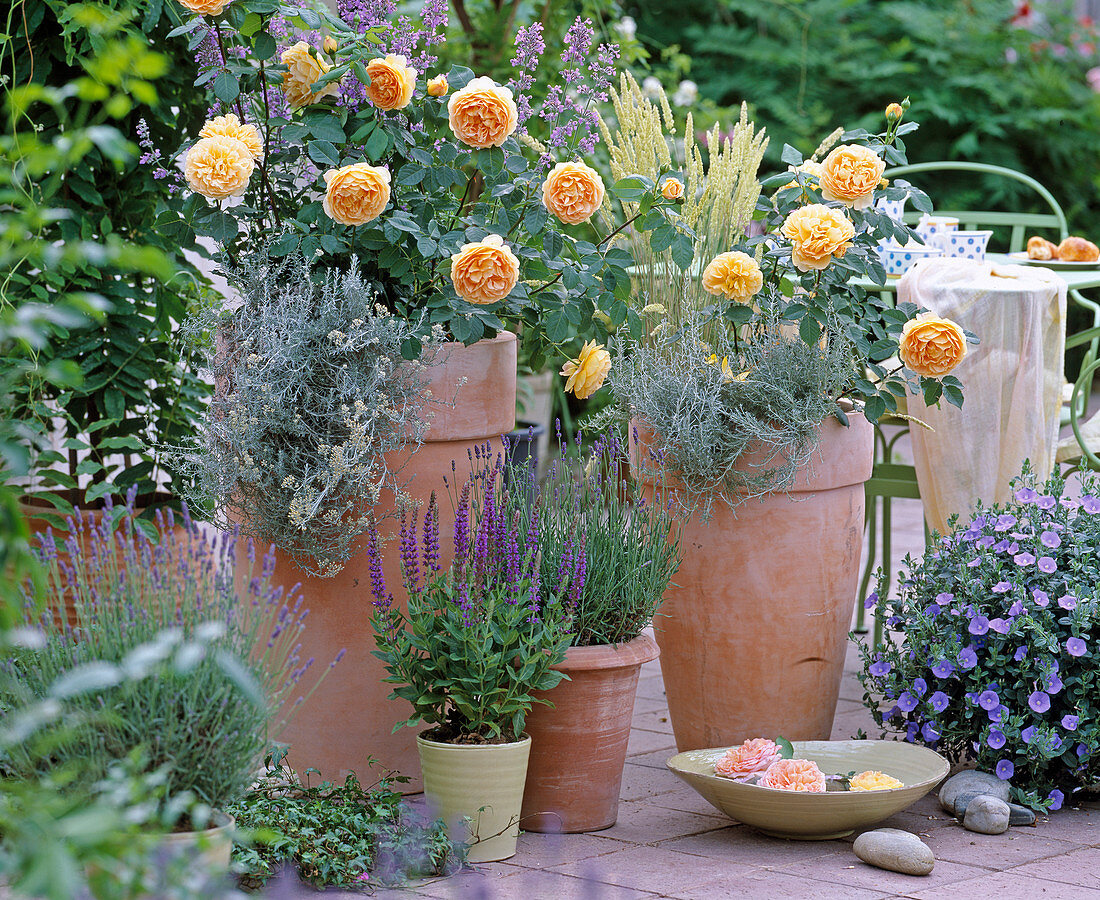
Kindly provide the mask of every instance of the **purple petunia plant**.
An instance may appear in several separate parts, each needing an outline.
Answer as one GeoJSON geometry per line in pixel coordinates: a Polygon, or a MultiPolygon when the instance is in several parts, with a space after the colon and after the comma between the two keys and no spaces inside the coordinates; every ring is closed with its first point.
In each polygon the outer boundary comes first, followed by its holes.
{"type": "Polygon", "coordinates": [[[868,600],[894,633],[880,649],[861,646],[865,700],[879,725],[941,752],[955,764],[969,760],[1009,782],[1016,800],[1036,810],[1057,810],[1072,793],[1100,780],[1100,621],[1100,478],[1084,474],[1081,497],[1070,497],[1058,475],[1039,486],[1027,465],[1013,485],[1013,500],[1004,507],[981,508],[965,522],[953,517],[949,536],[938,537],[920,562],[907,556],[898,599],[889,600],[882,585],[868,600]]]}
{"type": "Polygon", "coordinates": [[[367,535],[376,651],[387,672],[386,681],[396,686],[390,697],[406,699],[414,713],[393,728],[426,726],[428,739],[451,743],[483,743],[521,740],[527,713],[535,702],[552,705],[534,694],[554,688],[565,676],[551,667],[562,661],[572,641],[571,620],[585,581],[585,533],[582,523],[566,539],[572,551],[559,554],[559,566],[546,578],[542,566],[544,536],[539,529],[539,507],[555,497],[538,492],[531,470],[526,483],[486,446],[476,449],[473,469],[455,500],[456,517],[452,533],[454,556],[449,567],[441,567],[439,516],[435,494],[425,508],[402,512],[399,547],[407,609],[393,599],[384,578],[378,528],[372,525],[367,535]]]}

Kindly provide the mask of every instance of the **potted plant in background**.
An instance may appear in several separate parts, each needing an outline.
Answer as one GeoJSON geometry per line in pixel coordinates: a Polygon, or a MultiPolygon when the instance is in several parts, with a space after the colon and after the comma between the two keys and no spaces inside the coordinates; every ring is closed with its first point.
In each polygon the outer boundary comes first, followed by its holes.
{"type": "Polygon", "coordinates": [[[797,739],[829,738],[854,604],[863,527],[864,481],[871,475],[873,422],[909,390],[961,404],[960,384],[947,374],[965,351],[964,332],[953,322],[940,323],[932,339],[947,348],[936,371],[908,369],[890,358],[920,359],[926,328],[902,329],[918,310],[908,304],[893,308],[849,283],[856,276],[885,281],[875,245],[885,238],[907,239],[909,231],[872,208],[874,198],[907,196],[922,210],[928,198],[909,187],[880,187],[883,166],[905,159],[896,139],[917,127],[901,120],[902,107],[891,108],[882,134],[836,134],[821,149],[820,174],[790,146],[782,154],[792,170],[761,183],[756,176],[765,141],[743,114],[728,139],[711,133],[706,167],[688,124],[682,173],[670,162],[661,110],[625,78],[614,103],[616,122],[607,126],[614,175],[643,170],[636,187],[643,198],[655,186],[685,196],[682,221],[656,229],[650,247],[635,246],[638,313],[653,323],[648,337],[622,356],[610,379],[624,417],[633,417],[639,438],[632,462],[650,485],[658,475],[689,516],[683,531],[684,560],[655,628],[674,732],[679,750],[729,745],[766,733],[797,739]],[[696,268],[680,273],[682,260],[694,259],[696,268]]]}
{"type": "Polygon", "coordinates": [[[581,454],[579,443],[561,442],[565,454],[552,464],[535,513],[542,558],[542,579],[547,582],[566,560],[583,552],[586,579],[569,610],[570,647],[555,668],[569,677],[552,690],[537,696],[553,705],[535,705],[526,721],[532,744],[520,825],[530,831],[580,833],[609,827],[615,823],[640,666],[658,657],[658,647],[646,631],[679,564],[679,537],[673,513],[662,502],[647,502],[634,482],[625,491],[618,474],[627,449],[612,430],[598,437],[589,453],[581,454]],[[577,547],[574,535],[579,523],[585,535],[583,551],[577,547]]]}
{"type": "Polygon", "coordinates": [[[1100,486],[1094,474],[1082,473],[1081,495],[1069,496],[1064,479],[1054,475],[1043,485],[1026,469],[1014,484],[1014,501],[1004,506],[980,507],[966,521],[953,517],[951,534],[936,538],[922,560],[905,559],[907,571],[896,600],[875,594],[867,599],[897,637],[879,648],[861,647],[865,700],[879,726],[902,734],[904,740],[927,744],[958,765],[970,762],[1010,783],[1015,800],[1036,810],[1057,810],[1077,792],[1093,787],[1100,775],[1100,732],[1096,723],[1095,654],[1100,632],[1100,609],[1096,598],[1097,552],[1100,547],[1100,486]]]}
{"type": "MultiPolygon", "coordinates": [[[[620,324],[628,319],[630,254],[614,243],[626,221],[596,240],[570,231],[597,213],[607,194],[599,174],[582,161],[595,147],[595,113],[615,66],[616,48],[595,43],[593,27],[578,19],[564,44],[563,63],[575,96],[556,86],[543,101],[528,93],[545,46],[539,28],[517,35],[517,78],[506,87],[459,65],[440,72],[434,54],[446,16],[437,2],[424,5],[421,19],[369,20],[349,6],[343,20],[323,9],[257,0],[240,0],[178,28],[203,60],[201,82],[219,102],[199,141],[186,148],[187,191],[178,196],[179,215],[203,233],[218,233],[229,263],[259,268],[298,253],[310,263],[314,283],[358,264],[362,282],[387,314],[412,329],[400,348],[406,361],[417,360],[425,342],[442,343],[427,369],[428,427],[385,458],[389,472],[408,470],[402,492],[424,504],[470,447],[514,428],[517,343],[507,324],[566,354],[592,329],[597,310],[620,324]],[[528,138],[524,124],[537,115],[550,131],[544,145],[528,138]]],[[[352,654],[348,665],[319,692],[316,704],[292,725],[297,765],[318,767],[332,780],[374,755],[387,767],[414,775],[416,755],[409,735],[385,735],[384,723],[408,714],[385,700],[381,667],[366,654],[371,639],[356,606],[357,587],[369,578],[368,556],[360,541],[352,539],[343,566],[319,567],[304,580],[315,613],[306,651],[318,657],[346,644],[352,654]]],[[[406,499],[384,485],[364,492],[354,515],[319,495],[312,516],[358,521],[372,505],[382,547],[392,546],[397,515],[406,499]]],[[[295,563],[307,559],[298,535],[278,532],[276,579],[289,585],[303,577],[295,563]]],[[[327,370],[292,402],[305,419],[313,396],[337,391],[342,372],[327,370]]],[[[233,485],[219,480],[203,482],[217,507],[232,505],[233,485]]],[[[343,413],[320,431],[329,447],[346,445],[343,413]]],[[[346,334],[363,309],[353,298],[345,301],[335,331],[346,334]]],[[[221,321],[231,357],[234,320],[249,315],[225,305],[221,321]]],[[[648,229],[669,213],[669,202],[657,195],[650,215],[635,226],[648,229]]],[[[390,583],[401,584],[398,555],[382,552],[390,583]]],[[[241,523],[258,533],[282,511],[277,506],[260,521],[241,523]]],[[[241,411],[251,419],[265,416],[262,404],[241,411]]],[[[443,528],[448,529],[451,510],[440,510],[443,528]]],[[[332,484],[337,496],[350,496],[339,483],[332,484]]],[[[205,440],[219,430],[213,416],[205,440]]],[[[288,472],[300,482],[307,472],[288,472]]]]}
{"type": "MultiPolygon", "coordinates": [[[[71,730],[50,746],[29,743],[7,749],[2,763],[7,777],[31,779],[59,771],[78,773],[71,790],[90,792],[116,762],[130,760],[134,776],[156,773],[161,790],[159,808],[179,819],[165,842],[193,841],[193,830],[218,829],[203,835],[223,868],[228,867],[231,842],[223,809],[247,789],[272,738],[279,734],[289,713],[309,699],[305,678],[313,663],[297,655],[306,615],[301,596],[270,585],[271,558],[263,559],[260,572],[236,589],[233,568],[235,538],[208,538],[183,514],[181,538],[170,512],[159,516],[153,541],[135,526],[132,488],[127,509],[113,532],[109,523],[89,514],[72,523],[62,561],[49,533],[40,550],[50,583],[41,611],[29,603],[24,624],[41,635],[37,644],[14,651],[3,660],[1,707],[6,727],[18,726],[13,712],[35,701],[64,697],[69,705],[71,730]],[[154,665],[178,652],[190,665],[154,678],[118,679],[113,666],[154,665]],[[132,653],[156,640],[160,650],[135,661],[132,653]]],[[[113,519],[109,496],[105,512],[113,519]]],[[[256,561],[251,544],[245,554],[256,561]]]]}
{"type": "Polygon", "coordinates": [[[431,726],[416,738],[430,808],[445,818],[453,838],[469,843],[470,862],[500,861],[515,854],[531,738],[525,734],[525,720],[539,693],[550,690],[565,676],[552,667],[563,660],[569,641],[568,610],[583,589],[585,533],[579,525],[571,534],[576,553],[562,556],[558,569],[544,580],[540,563],[542,540],[536,525],[537,503],[524,515],[513,498],[531,496],[522,484],[503,488],[504,461],[486,446],[478,451],[474,469],[457,497],[453,562],[445,569],[440,566],[439,517],[434,497],[427,506],[420,529],[417,512],[402,519],[400,550],[408,607],[402,611],[386,588],[377,531],[369,536],[376,653],[383,663],[395,695],[411,703],[414,713],[394,728],[431,726]]]}

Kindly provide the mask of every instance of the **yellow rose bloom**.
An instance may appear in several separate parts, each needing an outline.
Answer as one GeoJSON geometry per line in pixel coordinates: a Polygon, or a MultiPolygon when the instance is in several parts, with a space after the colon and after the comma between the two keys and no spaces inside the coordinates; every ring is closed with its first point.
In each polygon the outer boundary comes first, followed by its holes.
{"type": "Polygon", "coordinates": [[[703,273],[702,282],[704,290],[710,294],[737,301],[746,301],[760,291],[763,283],[763,277],[760,267],[754,258],[740,251],[730,251],[717,256],[708,264],[703,273]]]}
{"type": "Polygon", "coordinates": [[[402,109],[409,104],[415,87],[416,77],[416,70],[408,66],[405,56],[392,54],[385,57],[372,59],[367,65],[366,69],[371,81],[366,88],[367,95],[373,105],[384,110],[402,109]]]}
{"type": "Polygon", "coordinates": [[[519,260],[499,235],[492,234],[480,241],[464,245],[458,253],[452,255],[450,276],[459,297],[468,302],[481,305],[493,303],[504,299],[517,284],[519,277],[519,260]]]}
{"type": "Polygon", "coordinates": [[[427,93],[433,97],[440,97],[446,95],[449,88],[448,81],[445,74],[441,74],[434,77],[427,82],[427,93]]]}
{"type": "Polygon", "coordinates": [[[207,121],[199,133],[200,138],[212,137],[219,135],[235,138],[245,144],[254,160],[260,161],[263,157],[263,142],[256,126],[252,124],[242,124],[236,114],[226,114],[207,121]]]}
{"type": "Polygon", "coordinates": [[[315,55],[307,42],[300,41],[282,53],[280,59],[288,68],[283,78],[283,87],[288,103],[294,108],[301,108],[318,102],[327,96],[335,96],[339,90],[338,83],[329,83],[316,93],[312,93],[312,86],[321,76],[331,69],[331,64],[315,55]]]}
{"type": "Polygon", "coordinates": [[[874,190],[880,184],[886,163],[877,153],[862,145],[842,145],[829,153],[823,162],[820,180],[823,198],[830,201],[838,201],[857,209],[864,209],[871,204],[874,190]]]}
{"type": "Polygon", "coordinates": [[[542,187],[542,201],[547,210],[565,224],[577,224],[588,220],[602,205],[606,191],[601,176],[592,168],[582,162],[563,162],[556,165],[546,178],[542,187]]]}
{"type": "MultiPolygon", "coordinates": [[[[788,171],[795,173],[803,173],[809,176],[809,178],[803,179],[803,183],[809,180],[810,184],[819,183],[822,170],[822,164],[813,160],[808,160],[797,166],[792,166],[788,167],[788,171]]],[[[793,179],[781,188],[781,190],[799,186],[797,179],[793,179]]]]}
{"type": "Polygon", "coordinates": [[[802,272],[825,269],[833,259],[843,257],[855,233],[854,226],[841,211],[821,204],[811,204],[793,211],[784,222],[780,230],[780,234],[792,242],[792,262],[802,272]]]}
{"type": "Polygon", "coordinates": [[[878,771],[868,770],[852,777],[849,782],[851,791],[875,791],[895,789],[904,787],[904,783],[897,779],[878,771]]]}
{"type": "Polygon", "coordinates": [[[578,357],[565,363],[559,374],[567,378],[565,391],[573,393],[579,399],[586,399],[602,386],[611,367],[611,358],[604,346],[593,341],[588,341],[583,346],[578,357]]]}
{"type": "Polygon", "coordinates": [[[233,0],[179,0],[180,4],[193,13],[200,15],[211,17],[221,15],[225,9],[233,0]]]}
{"type": "Polygon", "coordinates": [[[498,85],[490,78],[484,76],[475,78],[464,88],[452,94],[448,103],[449,126],[459,140],[469,146],[477,148],[500,147],[516,129],[518,122],[518,112],[510,89],[498,85]]]}
{"type": "Polygon", "coordinates": [[[906,322],[899,343],[899,357],[903,364],[919,376],[940,377],[949,373],[962,361],[966,354],[966,339],[962,328],[952,320],[937,317],[927,311],[906,322]]]}
{"type": "Polygon", "coordinates": [[[326,192],[323,202],[324,211],[329,217],[342,224],[355,226],[364,224],[377,218],[384,210],[390,199],[390,173],[386,167],[376,167],[364,162],[360,162],[325,172],[326,192]]]}
{"type": "Polygon", "coordinates": [[[667,178],[661,187],[661,193],[665,200],[676,200],[682,198],[684,193],[684,185],[679,179],[673,178],[667,178]]]}
{"type": "Polygon", "coordinates": [[[254,161],[248,147],[241,140],[223,135],[217,135],[199,139],[188,151],[184,165],[184,173],[187,181],[192,190],[211,199],[222,199],[243,194],[253,173],[254,161]]]}

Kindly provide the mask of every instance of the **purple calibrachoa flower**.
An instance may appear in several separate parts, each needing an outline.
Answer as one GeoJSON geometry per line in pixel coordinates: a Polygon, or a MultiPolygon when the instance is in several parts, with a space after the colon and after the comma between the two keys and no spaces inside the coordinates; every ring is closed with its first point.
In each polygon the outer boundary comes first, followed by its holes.
{"type": "Polygon", "coordinates": [[[1029,487],[1019,488],[1015,493],[1015,498],[1018,502],[1026,504],[1034,503],[1039,495],[1035,490],[1029,487]]]}
{"type": "Polygon", "coordinates": [[[989,626],[990,630],[1002,635],[1007,635],[1010,629],[1010,624],[1003,618],[998,617],[989,621],[989,626]]]}
{"type": "Polygon", "coordinates": [[[929,697],[929,703],[935,712],[942,712],[949,704],[949,698],[943,691],[937,691],[929,697]]]}
{"type": "Polygon", "coordinates": [[[1075,731],[1077,728],[1080,720],[1078,716],[1071,714],[1067,714],[1061,719],[1061,724],[1063,728],[1069,731],[1075,731]]]}
{"type": "Polygon", "coordinates": [[[1065,797],[1063,792],[1057,789],[1054,789],[1048,794],[1047,799],[1051,800],[1050,811],[1056,811],[1061,809],[1063,805],[1065,797]]]}
{"type": "Polygon", "coordinates": [[[989,630],[989,621],[987,617],[980,615],[976,615],[969,621],[968,630],[972,635],[985,635],[989,630]]]}
{"type": "Polygon", "coordinates": [[[1082,509],[1090,515],[1095,515],[1100,512],[1100,500],[1090,495],[1082,495],[1081,501],[1082,509]]]}
{"type": "Polygon", "coordinates": [[[1017,519],[1014,515],[1008,514],[1003,514],[998,517],[994,530],[998,532],[1006,531],[1016,525],[1017,519]]]}
{"type": "Polygon", "coordinates": [[[879,596],[877,592],[873,592],[868,595],[864,602],[864,609],[872,609],[879,601],[879,596]]]}
{"type": "Polygon", "coordinates": [[[1087,652],[1087,646],[1085,641],[1078,637],[1069,637],[1066,642],[1066,650],[1071,656],[1078,657],[1085,655],[1087,652]]]}
{"type": "Polygon", "coordinates": [[[999,553],[1003,552],[1008,549],[1010,545],[1010,541],[1006,538],[1005,538],[995,544],[992,548],[995,553],[999,553]]]}
{"type": "Polygon", "coordinates": [[[979,695],[978,700],[979,706],[987,711],[995,709],[1000,706],[1000,699],[997,693],[992,690],[986,690],[979,695]]]}
{"type": "Polygon", "coordinates": [[[969,646],[960,651],[958,659],[960,668],[966,670],[974,668],[977,664],[977,656],[973,646],[969,646]]]}
{"type": "Polygon", "coordinates": [[[934,675],[939,678],[948,678],[954,673],[954,665],[949,661],[945,659],[941,659],[932,666],[931,670],[934,675]]]}
{"type": "Polygon", "coordinates": [[[1054,559],[1048,556],[1043,556],[1038,559],[1037,564],[1037,568],[1042,572],[1046,574],[1051,574],[1057,570],[1057,565],[1054,559]]]}
{"type": "Polygon", "coordinates": [[[1052,694],[1058,693],[1064,686],[1062,681],[1057,673],[1052,671],[1043,676],[1042,682],[1042,686],[1045,691],[1052,694]]]}
{"type": "Polygon", "coordinates": [[[1040,540],[1043,545],[1051,549],[1055,549],[1061,546],[1062,540],[1060,536],[1055,531],[1047,530],[1040,535],[1040,540]]]}
{"type": "Polygon", "coordinates": [[[945,606],[951,603],[954,599],[954,594],[952,593],[940,592],[935,598],[935,602],[941,606],[945,606]]]}
{"type": "Polygon", "coordinates": [[[1015,772],[1015,766],[1010,760],[1002,759],[996,764],[995,771],[996,776],[1004,781],[1011,779],[1015,772]]]}
{"type": "Polygon", "coordinates": [[[1031,725],[1021,729],[1021,739],[1027,744],[1031,744],[1036,730],[1035,726],[1031,725]]]}
{"type": "Polygon", "coordinates": [[[1008,612],[1009,616],[1014,617],[1021,615],[1024,611],[1024,607],[1022,601],[1016,599],[1010,607],[1008,612]]]}
{"type": "Polygon", "coordinates": [[[990,729],[986,739],[986,745],[992,749],[998,750],[1005,746],[1007,738],[999,729],[990,729]]]}
{"type": "Polygon", "coordinates": [[[977,542],[977,546],[987,549],[993,546],[996,540],[991,536],[987,535],[980,538],[977,542]]]}
{"type": "Polygon", "coordinates": [[[1027,657],[1027,650],[1026,646],[1020,646],[1016,651],[1014,655],[1014,661],[1019,662],[1023,660],[1027,657]]]}
{"type": "Polygon", "coordinates": [[[927,691],[927,682],[920,676],[913,680],[912,689],[918,696],[923,696],[927,691]]]}
{"type": "Polygon", "coordinates": [[[1007,581],[999,581],[992,589],[993,593],[1006,593],[1012,590],[1012,584],[1007,581]]]}
{"type": "Polygon", "coordinates": [[[1032,593],[1035,604],[1040,607],[1045,608],[1049,603],[1049,595],[1044,591],[1035,588],[1032,593]]]}
{"type": "Polygon", "coordinates": [[[1034,691],[1029,695],[1028,702],[1031,709],[1037,713],[1041,714],[1047,712],[1051,706],[1051,700],[1049,695],[1042,691],[1034,691]]]}
{"type": "Polygon", "coordinates": [[[898,699],[897,705],[903,712],[912,712],[917,706],[919,701],[917,697],[909,691],[904,691],[898,699]]]}
{"type": "Polygon", "coordinates": [[[921,729],[921,734],[924,740],[929,743],[933,743],[939,740],[940,734],[932,722],[926,722],[921,729]]]}
{"type": "Polygon", "coordinates": [[[1066,497],[1061,497],[1059,502],[1067,511],[1072,512],[1079,508],[1079,503],[1074,499],[1066,497]]]}
{"type": "Polygon", "coordinates": [[[908,723],[906,731],[906,740],[909,742],[914,742],[919,732],[918,726],[914,723],[908,723]]]}
{"type": "Polygon", "coordinates": [[[1035,556],[1027,552],[1017,553],[1013,558],[1014,562],[1021,567],[1025,567],[1034,564],[1036,560],[1035,556]]]}
{"type": "Polygon", "coordinates": [[[1043,510],[1048,511],[1054,508],[1056,501],[1053,496],[1045,495],[1040,495],[1036,501],[1036,505],[1043,510]]]}
{"type": "Polygon", "coordinates": [[[1059,598],[1057,602],[1060,607],[1066,610],[1072,610],[1077,606],[1078,600],[1074,595],[1066,594],[1059,598]]]}
{"type": "Polygon", "coordinates": [[[892,664],[880,658],[870,666],[869,670],[872,675],[876,677],[882,677],[888,674],[892,669],[892,664]]]}

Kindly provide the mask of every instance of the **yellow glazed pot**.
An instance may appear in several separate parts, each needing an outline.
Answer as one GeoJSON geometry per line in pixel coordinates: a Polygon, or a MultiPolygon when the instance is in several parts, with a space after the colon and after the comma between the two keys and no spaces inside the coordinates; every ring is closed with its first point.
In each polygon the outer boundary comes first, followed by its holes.
{"type": "Polygon", "coordinates": [[[474,864],[508,859],[516,853],[521,807],[531,745],[531,737],[524,737],[521,741],[503,744],[463,745],[436,742],[419,736],[417,740],[426,797],[432,814],[444,818],[451,839],[469,844],[468,860],[474,864]]]}

